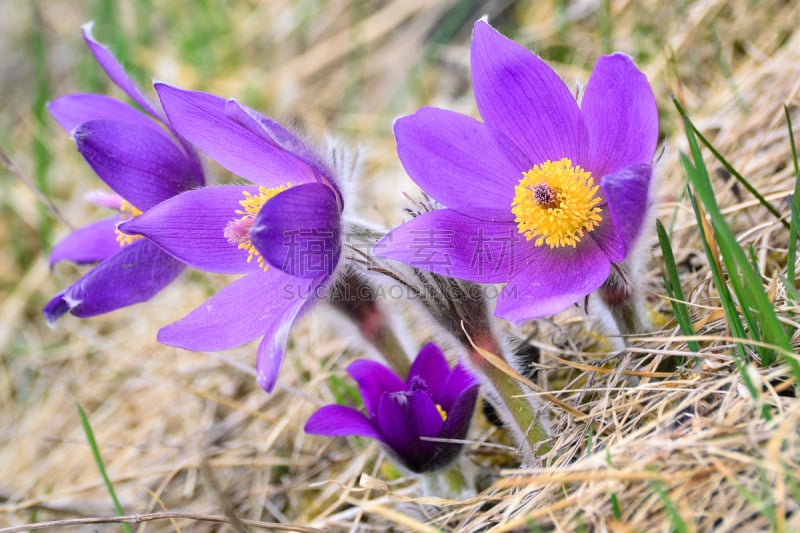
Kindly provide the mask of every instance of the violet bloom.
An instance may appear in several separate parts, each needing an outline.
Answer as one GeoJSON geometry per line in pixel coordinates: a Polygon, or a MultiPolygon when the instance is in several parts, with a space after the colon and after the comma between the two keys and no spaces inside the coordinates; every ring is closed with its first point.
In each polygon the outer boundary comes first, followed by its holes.
{"type": "Polygon", "coordinates": [[[400,158],[411,179],[446,208],[423,214],[392,231],[376,248],[376,254],[444,275],[484,283],[509,282],[499,296],[495,314],[514,322],[559,312],[601,286],[608,276],[612,264],[623,260],[639,234],[649,204],[648,193],[658,132],[657,108],[648,81],[627,56],[618,53],[598,59],[579,106],[567,86],[542,60],[480,20],[475,24],[471,49],[472,82],[482,123],[460,113],[429,107],[397,120],[394,127],[400,158]]]}
{"type": "Polygon", "coordinates": [[[347,370],[351,377],[357,382],[367,414],[346,406],[330,405],[321,408],[311,416],[304,428],[307,433],[330,436],[358,435],[376,439],[383,443],[389,454],[408,470],[418,473],[429,472],[445,467],[456,458],[462,447],[462,443],[423,439],[425,438],[463,440],[467,434],[476,402],[479,385],[475,378],[459,363],[451,370],[441,350],[431,343],[423,347],[413,364],[405,383],[387,367],[374,361],[360,360],[351,363],[347,370]]]}
{"type": "Polygon", "coordinates": [[[100,94],[72,94],[61,97],[48,104],[49,111],[62,128],[70,133],[85,160],[114,193],[96,192],[86,196],[90,201],[115,211],[116,215],[74,231],[55,246],[50,257],[50,266],[62,260],[69,260],[79,264],[100,263],[70,287],[56,295],[42,310],[51,324],[68,311],[79,317],[89,317],[148,300],[176,278],[185,266],[147,240],[122,234],[116,227],[120,222],[137,216],[156,204],[180,192],[204,185],[202,169],[192,148],[176,135],[162,116],[138,89],[112,54],[91,36],[91,23],[82,27],[83,37],[90,51],[111,80],[145,112],[140,112],[131,105],[100,94]]]}
{"type": "Polygon", "coordinates": [[[244,274],[181,320],[159,330],[158,339],[162,343],[191,350],[210,351],[224,350],[264,336],[257,353],[257,381],[267,392],[274,388],[291,325],[326,289],[340,258],[342,195],[327,165],[297,137],[275,122],[236,102],[201,92],[188,91],[159,83],[155,86],[170,123],[184,137],[226,169],[256,185],[224,185],[188,191],[159,204],[145,214],[119,226],[125,233],[145,235],[180,261],[202,270],[230,274],[244,274]]]}

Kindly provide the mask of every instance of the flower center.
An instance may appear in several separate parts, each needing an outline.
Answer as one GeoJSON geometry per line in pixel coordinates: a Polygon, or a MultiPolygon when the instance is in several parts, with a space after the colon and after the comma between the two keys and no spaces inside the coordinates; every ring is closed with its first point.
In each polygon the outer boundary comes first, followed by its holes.
{"type": "Polygon", "coordinates": [[[443,409],[441,405],[437,403],[436,406],[437,411],[443,421],[446,421],[447,417],[447,412],[443,409]]]}
{"type": "Polygon", "coordinates": [[[253,244],[250,237],[250,231],[261,208],[273,197],[291,187],[291,182],[287,184],[272,188],[259,187],[258,193],[254,195],[247,191],[243,192],[245,199],[238,202],[243,209],[237,209],[234,213],[241,216],[230,221],[224,229],[224,235],[230,244],[235,245],[248,253],[247,262],[250,263],[255,258],[262,269],[267,272],[269,266],[253,244]]]}
{"type": "Polygon", "coordinates": [[[585,234],[594,230],[602,220],[602,209],[596,206],[602,201],[596,194],[599,188],[590,174],[579,166],[573,166],[571,160],[565,158],[555,162],[548,160],[524,173],[515,189],[515,196],[511,204],[511,210],[515,217],[519,233],[525,236],[526,240],[536,239],[534,243],[537,247],[546,244],[551,248],[570,246],[574,248],[585,234]]]}
{"type": "MultiPolygon", "coordinates": [[[[126,200],[122,200],[118,208],[121,215],[121,220],[124,221],[130,220],[141,215],[143,212],[131,204],[126,200]]],[[[131,244],[135,241],[142,238],[142,235],[128,235],[117,229],[115,229],[116,236],[116,240],[122,248],[123,247],[131,244]]]]}

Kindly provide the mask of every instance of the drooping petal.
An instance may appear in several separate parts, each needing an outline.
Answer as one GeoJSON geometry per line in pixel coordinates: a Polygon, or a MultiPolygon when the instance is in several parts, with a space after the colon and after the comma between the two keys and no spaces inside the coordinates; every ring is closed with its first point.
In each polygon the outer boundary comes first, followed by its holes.
{"type": "Polygon", "coordinates": [[[636,67],[629,57],[620,53],[598,58],[588,83],[581,104],[581,112],[589,135],[589,149],[586,166],[598,179],[626,167],[638,164],[651,164],[658,139],[658,113],[654,96],[647,79],[636,67]]]}
{"type": "Polygon", "coordinates": [[[513,222],[514,216],[511,212],[511,203],[514,197],[514,188],[524,172],[531,168],[530,160],[519,152],[509,141],[502,142],[483,124],[467,116],[455,112],[434,108],[422,108],[412,115],[400,118],[394,124],[398,155],[409,176],[428,194],[441,203],[457,211],[483,220],[513,222]]]}
{"type": "Polygon", "coordinates": [[[423,391],[385,393],[381,399],[377,421],[380,431],[384,437],[384,442],[396,453],[397,457],[406,467],[415,472],[421,472],[428,461],[435,446],[433,442],[420,439],[421,436],[432,437],[437,437],[443,423],[440,415],[429,395],[423,391]]]}
{"type": "Polygon", "coordinates": [[[415,378],[421,379],[426,385],[431,398],[436,402],[441,397],[445,383],[443,378],[450,374],[450,368],[444,355],[440,348],[435,344],[431,343],[427,343],[420,351],[411,366],[406,382],[410,388],[415,378]]]}
{"type": "Polygon", "coordinates": [[[144,239],[126,246],[87,273],[60,295],[61,302],[51,301],[45,309],[48,321],[52,322],[67,311],[78,317],[86,317],[98,315],[150,299],[180,274],[184,268],[183,264],[177,261],[160,249],[153,243],[144,239]]]}
{"type": "Polygon", "coordinates": [[[199,185],[194,169],[182,152],[166,135],[151,128],[124,122],[105,120],[98,120],[84,123],[72,132],[78,149],[95,172],[116,192],[134,206],[143,211],[180,192],[199,185]]]}
{"type": "Polygon", "coordinates": [[[443,409],[449,413],[462,393],[469,388],[478,384],[477,380],[466,368],[463,364],[458,363],[449,374],[442,387],[442,391],[440,396],[434,396],[434,400],[441,405],[443,409]]]}
{"type": "Polygon", "coordinates": [[[94,120],[112,120],[134,124],[155,129],[160,132],[160,129],[153,120],[130,105],[110,97],[103,95],[87,93],[81,93],[62,96],[48,103],[47,109],[59,125],[68,133],[81,124],[94,120]]]}
{"type": "MultiPolygon", "coordinates": [[[[653,168],[648,164],[640,164],[624,168],[603,178],[600,185],[607,202],[616,230],[623,238],[628,248],[632,246],[641,231],[645,215],[650,207],[649,190],[653,168]]],[[[621,259],[611,259],[615,262],[621,260],[621,259]]]]}
{"type": "Polygon", "coordinates": [[[291,182],[297,184],[315,181],[312,169],[304,161],[293,154],[266,141],[259,135],[230,118],[225,111],[227,100],[207,93],[184,90],[158,82],[155,87],[168,118],[177,132],[219,164],[234,174],[266,187],[273,187],[291,182]]]}
{"type": "Polygon", "coordinates": [[[92,34],[93,21],[82,26],[82,34],[85,42],[98,63],[112,81],[146,112],[155,117],[161,118],[160,114],[147,99],[139,90],[135,84],[130,78],[118,61],[106,47],[96,41],[92,34]]]}
{"type": "Polygon", "coordinates": [[[386,392],[392,393],[405,390],[405,386],[401,379],[383,364],[368,360],[356,360],[348,366],[347,372],[358,384],[363,403],[370,419],[377,420],[379,413],[379,408],[382,395],[386,392]]]}
{"type": "Polygon", "coordinates": [[[318,410],[309,418],[304,427],[305,433],[330,436],[345,436],[358,435],[383,441],[383,437],[375,425],[362,413],[349,407],[338,405],[327,405],[318,410]]]}
{"type": "Polygon", "coordinates": [[[463,215],[452,209],[441,209],[425,213],[394,229],[375,245],[373,252],[376,256],[396,260],[421,269],[443,275],[471,281],[489,283],[508,281],[526,261],[526,243],[514,224],[486,222],[463,215]]]}
{"type": "Polygon", "coordinates": [[[52,325],[62,316],[70,311],[70,306],[67,302],[64,297],[68,289],[65,289],[56,294],[44,307],[42,310],[48,324],[52,325]]]}
{"type": "Polygon", "coordinates": [[[228,117],[278,149],[283,150],[296,156],[306,163],[317,177],[334,189],[336,195],[341,200],[341,196],[338,186],[331,176],[332,174],[325,163],[315,151],[311,150],[309,146],[294,134],[277,122],[238,102],[234,99],[226,100],[225,112],[228,117]]]}
{"type": "Polygon", "coordinates": [[[250,232],[252,242],[265,260],[272,266],[294,276],[306,278],[330,275],[338,263],[341,249],[340,211],[335,194],[329,186],[318,183],[310,183],[291,188],[270,199],[261,209],[250,232]]]}
{"type": "Polygon", "coordinates": [[[208,351],[216,351],[228,349],[248,342],[262,336],[274,321],[282,319],[281,312],[296,299],[293,286],[288,288],[278,285],[286,278],[282,273],[270,271],[268,272],[258,271],[245,276],[229,284],[182,319],[159,330],[158,339],[161,343],[191,350],[208,351]]]}
{"type": "Polygon", "coordinates": [[[120,220],[117,216],[98,221],[72,232],[59,242],[53,249],[50,256],[50,267],[61,260],[68,260],[78,264],[97,263],[120,251],[120,245],[116,239],[115,227],[120,220]]]}
{"type": "Polygon", "coordinates": [[[525,48],[501,35],[483,20],[479,20],[474,27],[471,51],[471,71],[476,102],[482,118],[490,128],[501,133],[530,158],[531,166],[549,160],[555,161],[565,157],[574,161],[582,161],[588,144],[587,135],[579,109],[573,95],[556,73],[539,58],[525,48]]]}
{"type": "Polygon", "coordinates": [[[222,273],[244,273],[259,268],[256,262],[247,263],[247,252],[230,243],[225,235],[225,228],[232,221],[242,217],[235,211],[241,208],[239,202],[245,198],[243,192],[258,193],[255,187],[227,185],[197,189],[185,192],[161,203],[141,215],[118,226],[124,233],[145,235],[171,254],[188,265],[206,271],[222,273]]]}
{"type": "Polygon", "coordinates": [[[517,322],[554,314],[562,311],[596,289],[605,281],[610,271],[610,263],[606,254],[590,240],[584,238],[575,249],[570,247],[556,248],[530,246],[531,258],[530,263],[513,277],[499,294],[495,315],[513,322],[517,322]]]}
{"type": "Polygon", "coordinates": [[[271,392],[277,380],[284,356],[285,349],[290,330],[295,321],[316,299],[316,290],[320,288],[322,278],[313,279],[292,277],[276,269],[270,269],[270,283],[273,287],[273,300],[264,316],[267,327],[264,333],[264,337],[258,348],[256,361],[257,377],[258,384],[267,392],[271,392]]]}

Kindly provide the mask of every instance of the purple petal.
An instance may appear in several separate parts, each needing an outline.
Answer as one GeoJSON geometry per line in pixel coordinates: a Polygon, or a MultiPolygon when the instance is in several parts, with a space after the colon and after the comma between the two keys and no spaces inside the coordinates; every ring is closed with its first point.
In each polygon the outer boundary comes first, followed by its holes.
{"type": "Polygon", "coordinates": [[[272,187],[289,183],[297,184],[316,181],[313,171],[306,162],[292,153],[265,141],[263,137],[253,132],[251,128],[243,126],[225,114],[226,100],[210,94],[184,90],[157,82],[155,87],[169,120],[177,132],[219,164],[234,174],[261,185],[272,187]]]}
{"type": "Polygon", "coordinates": [[[68,260],[78,264],[96,263],[103,260],[120,251],[120,245],[116,239],[116,226],[120,219],[118,216],[95,222],[72,232],[63,239],[53,248],[50,258],[50,267],[61,260],[68,260]]]}
{"type": "MultiPolygon", "coordinates": [[[[607,202],[616,231],[621,235],[628,248],[632,246],[641,231],[645,215],[650,207],[649,190],[652,172],[651,166],[647,164],[641,164],[622,169],[603,178],[600,185],[607,202]]],[[[619,261],[623,258],[616,259],[611,258],[613,263],[619,261]]]]}
{"type": "Polygon", "coordinates": [[[586,168],[598,178],[635,164],[651,164],[658,139],[658,113],[653,93],[645,75],[640,72],[629,57],[620,53],[612,55],[599,58],[587,85],[581,104],[581,112],[589,135],[589,150],[586,168]]]}
{"type": "Polygon", "coordinates": [[[530,160],[524,156],[508,141],[500,142],[486,126],[468,116],[436,108],[422,108],[413,115],[398,119],[394,125],[398,155],[409,176],[427,193],[446,206],[463,213],[483,220],[513,222],[514,218],[510,208],[514,195],[514,188],[521,178],[523,173],[531,168],[530,160]]]}
{"type": "MultiPolygon", "coordinates": [[[[473,383],[458,396],[451,409],[447,413],[447,417],[437,437],[446,439],[463,440],[466,436],[474,413],[479,387],[477,383],[473,383]]],[[[434,450],[425,466],[425,471],[431,471],[444,467],[457,457],[463,447],[462,443],[450,443],[436,442],[434,450]]]]}
{"type": "Polygon", "coordinates": [[[333,188],[337,197],[341,200],[341,196],[338,186],[331,177],[331,172],[316,152],[312,150],[298,137],[280,124],[262,115],[256,111],[238,102],[234,99],[228,99],[225,105],[225,112],[228,117],[278,149],[293,154],[305,162],[315,174],[333,188]]]}
{"type": "Polygon", "coordinates": [[[449,413],[462,393],[469,388],[478,384],[477,380],[462,363],[458,363],[449,374],[442,388],[441,396],[434,396],[434,398],[443,409],[449,413]]]}
{"type": "Polygon", "coordinates": [[[515,274],[526,260],[527,245],[514,224],[486,222],[463,215],[451,209],[443,209],[423,214],[394,229],[375,246],[373,252],[376,256],[396,260],[412,266],[439,274],[471,281],[490,283],[507,281],[515,274]]]}
{"type": "Polygon", "coordinates": [[[139,126],[152,128],[160,132],[160,128],[151,118],[125,103],[107,96],[87,93],[66,95],[48,103],[46,108],[62,128],[69,133],[81,124],[94,120],[113,120],[135,124],[139,126]]]}
{"type": "Polygon", "coordinates": [[[610,271],[610,263],[608,257],[592,240],[585,239],[575,248],[567,247],[552,249],[546,246],[538,247],[530,245],[531,255],[530,263],[508,282],[499,295],[495,315],[513,322],[517,322],[554,314],[564,310],[598,288],[605,281],[610,271]]]}
{"type": "Polygon", "coordinates": [[[565,157],[574,161],[582,161],[588,143],[586,131],[575,99],[563,81],[540,59],[525,48],[501,35],[483,20],[479,20],[474,27],[471,51],[471,66],[474,92],[478,108],[483,119],[490,128],[499,132],[516,145],[530,160],[530,166],[522,171],[548,160],[555,161],[565,157]]]}
{"type": "Polygon", "coordinates": [[[113,55],[106,47],[94,40],[92,33],[93,22],[82,25],[82,33],[85,42],[98,63],[112,81],[146,112],[154,117],[160,118],[160,113],[153,107],[148,99],[139,90],[127,74],[124,69],[113,55]]]}
{"type": "Polygon", "coordinates": [[[378,429],[360,412],[349,407],[338,405],[328,405],[315,412],[305,424],[304,429],[305,433],[330,436],[344,436],[357,435],[384,441],[378,429]]]}
{"type": "Polygon", "coordinates": [[[406,383],[410,389],[415,378],[420,379],[424,382],[431,397],[436,401],[440,398],[444,389],[444,377],[449,375],[450,368],[446,359],[440,348],[436,345],[432,343],[428,343],[422,348],[411,366],[406,383]]]}
{"type": "Polygon", "coordinates": [[[266,261],[272,266],[294,276],[306,278],[330,275],[338,263],[341,250],[340,208],[334,192],[327,185],[312,183],[290,188],[269,200],[261,209],[250,232],[251,240],[266,261]]]}
{"type": "Polygon", "coordinates": [[[284,356],[285,349],[291,327],[297,318],[311,305],[317,300],[316,295],[323,279],[306,279],[289,276],[277,270],[271,270],[272,278],[280,278],[272,280],[273,290],[273,299],[282,301],[272,303],[273,307],[268,312],[268,327],[264,333],[264,337],[258,348],[256,364],[258,384],[267,392],[271,392],[277,380],[284,356]],[[275,292],[279,287],[283,291],[276,296],[275,292]]]}
{"type": "Polygon", "coordinates": [[[422,472],[429,461],[436,446],[434,442],[420,439],[421,436],[432,437],[438,436],[443,424],[442,418],[429,395],[423,391],[386,393],[381,398],[377,422],[386,444],[406,467],[415,472],[422,472]]]}
{"type": "Polygon", "coordinates": [[[605,253],[611,263],[623,260],[626,255],[628,248],[625,240],[621,234],[617,231],[613,218],[613,212],[609,213],[609,204],[600,205],[605,210],[604,217],[598,226],[589,233],[585,238],[590,239],[605,253]]]}
{"type": "Polygon", "coordinates": [[[297,287],[289,284],[294,280],[276,270],[266,272],[260,271],[249,274],[229,284],[182,319],[161,329],[158,334],[158,339],[161,343],[191,350],[206,351],[216,351],[228,349],[248,342],[263,335],[277,323],[284,321],[284,315],[287,309],[291,309],[299,298],[307,298],[310,294],[298,291],[297,287]]]}
{"type": "Polygon", "coordinates": [[[398,376],[383,364],[368,360],[356,360],[348,366],[347,372],[358,384],[363,403],[370,419],[374,420],[378,418],[379,407],[382,395],[386,392],[392,393],[405,390],[405,385],[398,376]]]}
{"type": "Polygon", "coordinates": [[[175,257],[190,266],[203,270],[222,273],[245,273],[259,268],[255,260],[247,264],[248,253],[229,242],[225,234],[225,228],[232,221],[243,216],[235,212],[243,207],[238,203],[245,198],[244,191],[257,195],[257,188],[230,185],[203,188],[185,192],[157,205],[143,214],[119,226],[124,233],[145,235],[175,257]]]}
{"type": "Polygon", "coordinates": [[[151,128],[118,121],[98,120],[84,123],[72,132],[78,149],[95,172],[116,192],[136,207],[143,211],[180,192],[199,185],[193,167],[178,147],[166,135],[151,128]]]}
{"type": "Polygon", "coordinates": [[[80,317],[89,317],[108,312],[137,303],[149,300],[182,272],[184,265],[161,250],[153,243],[143,239],[123,248],[91,270],[56,298],[60,298],[60,302],[52,301],[45,307],[45,315],[51,323],[68,310],[74,315],[80,317]]]}

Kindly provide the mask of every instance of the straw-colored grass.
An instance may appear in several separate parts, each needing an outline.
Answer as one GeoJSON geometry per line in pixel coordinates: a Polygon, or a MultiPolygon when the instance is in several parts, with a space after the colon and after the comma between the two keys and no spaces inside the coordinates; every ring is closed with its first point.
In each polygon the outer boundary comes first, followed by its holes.
{"type": "MultiPolygon", "coordinates": [[[[800,125],[800,7],[791,1],[699,0],[679,7],[666,2],[492,2],[472,8],[470,3],[393,0],[380,2],[156,2],[144,11],[135,2],[80,2],[3,2],[0,30],[0,145],[17,170],[0,169],[0,396],[0,528],[64,519],[58,531],[118,530],[119,524],[89,525],[89,519],[116,515],[78,420],[77,403],[85,408],[116,491],[137,532],[277,529],[277,523],[336,531],[676,531],[800,531],[800,408],[784,367],[748,368],[774,418],[764,421],[733,363],[733,346],[705,259],[676,154],[688,149],[670,95],[679,97],[697,125],[738,170],[784,214],[795,183],[783,105],[800,125]],[[49,247],[41,231],[51,226],[55,240],[98,214],[81,197],[101,184],[51,119],[39,126],[32,110],[39,66],[48,69],[48,98],[85,89],[87,80],[100,79],[79,39],[79,24],[97,17],[96,35],[102,42],[125,43],[126,58],[148,76],[240,99],[273,117],[300,121],[319,138],[326,130],[363,149],[366,160],[357,198],[364,217],[389,226],[403,220],[404,193],[418,194],[397,160],[390,126],[395,117],[432,104],[475,114],[469,81],[468,49],[471,23],[486,11],[501,30],[545,55],[569,84],[586,81],[595,58],[607,48],[630,52],[651,80],[661,110],[664,154],[658,166],[657,216],[669,227],[684,290],[702,351],[691,354],[673,318],[663,287],[660,251],[653,231],[645,283],[656,331],[629,341],[625,352],[615,356],[596,328],[577,310],[524,327],[542,351],[538,382],[573,411],[553,406],[552,449],[535,468],[518,469],[508,439],[477,412],[465,461],[478,494],[458,501],[424,495],[419,481],[391,469],[377,444],[358,439],[305,436],[301,426],[316,407],[334,400],[328,381],[365,349],[320,307],[295,328],[277,389],[269,396],[255,386],[255,344],[217,354],[193,353],[156,344],[156,329],[182,316],[226,282],[225,277],[189,272],[151,302],[85,321],[67,315],[51,330],[39,312],[44,302],[78,277],[80,269],[65,265],[48,270],[49,247]],[[47,213],[26,181],[35,181],[37,165],[43,165],[49,194],[63,220],[47,213]],[[46,66],[32,58],[34,35],[44,38],[46,66]],[[106,5],[118,6],[116,25],[98,15],[106,5]],[[48,148],[45,161],[30,148],[36,138],[48,148]],[[679,370],[664,373],[662,361],[675,357],[679,370]]],[[[753,247],[763,281],[796,350],[800,340],[797,306],[785,297],[787,231],[747,193],[714,175],[718,199],[742,246],[753,247]]]]}

